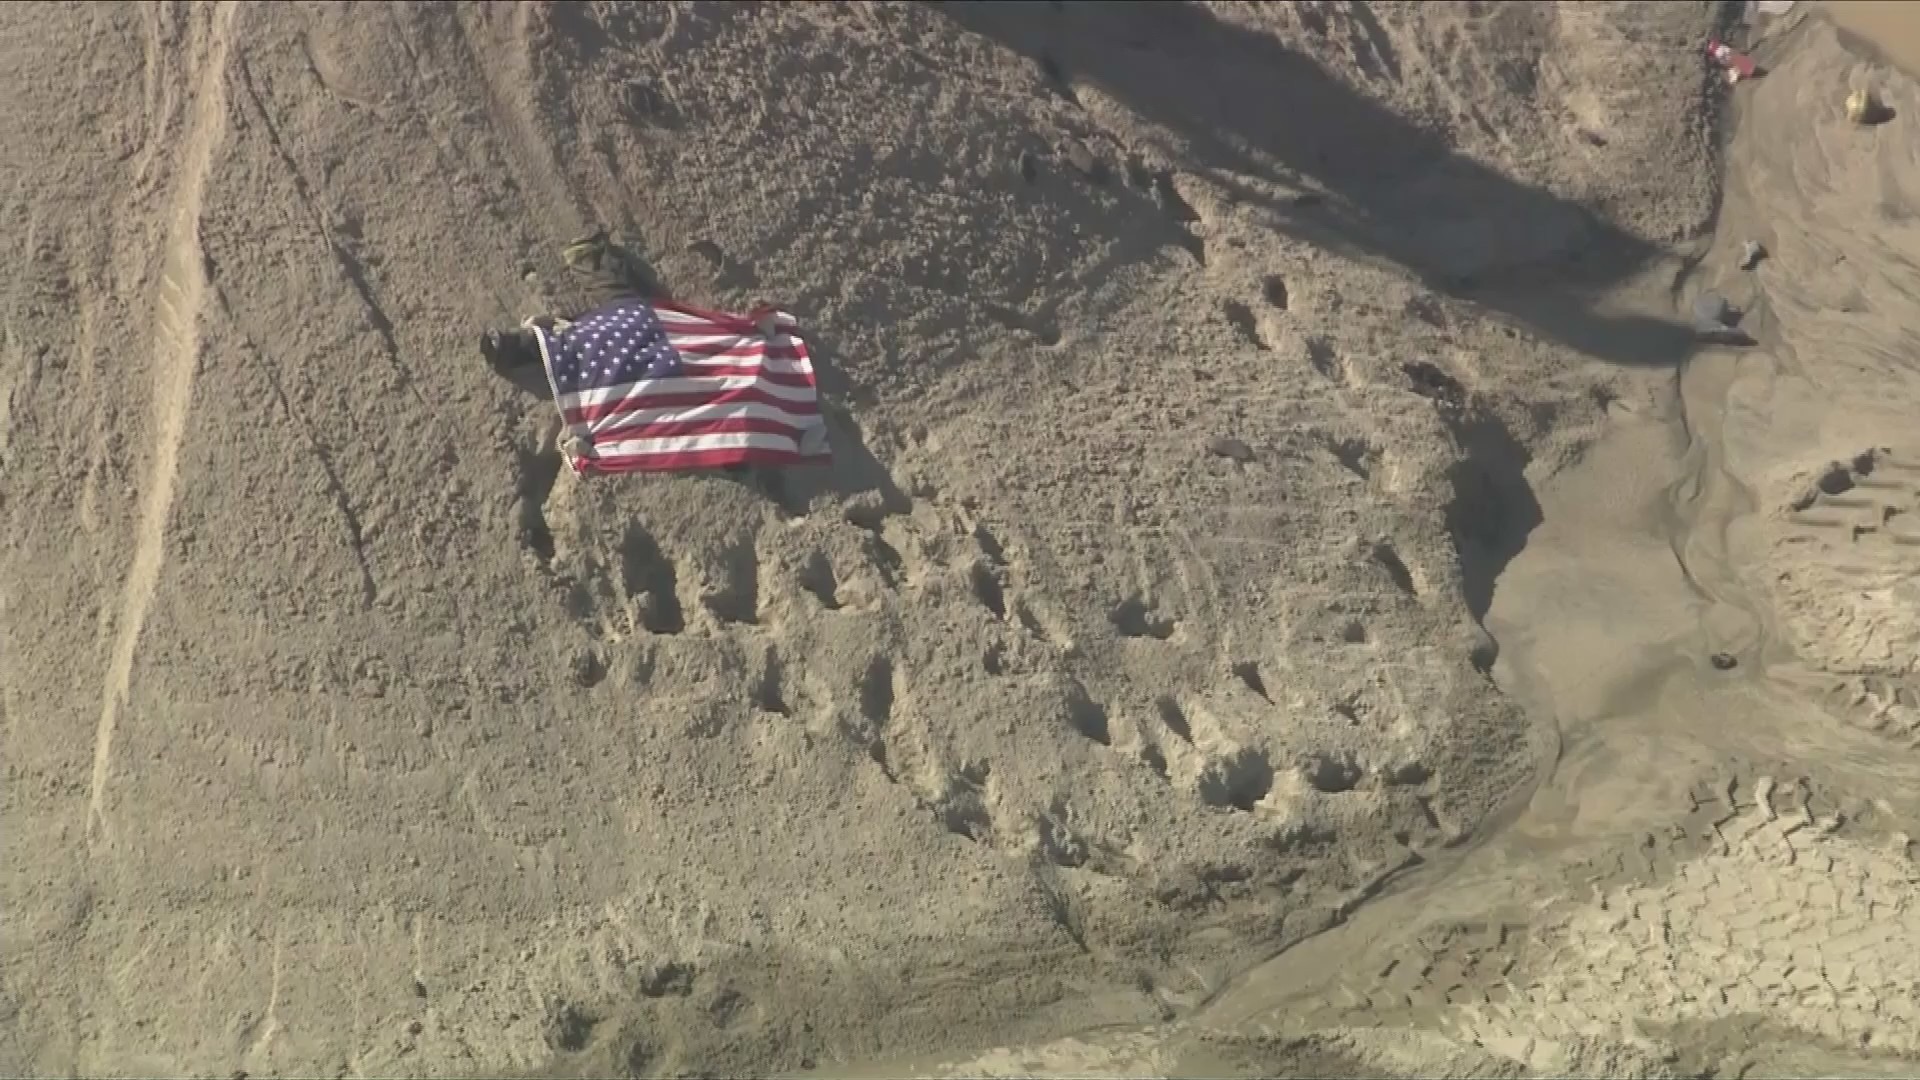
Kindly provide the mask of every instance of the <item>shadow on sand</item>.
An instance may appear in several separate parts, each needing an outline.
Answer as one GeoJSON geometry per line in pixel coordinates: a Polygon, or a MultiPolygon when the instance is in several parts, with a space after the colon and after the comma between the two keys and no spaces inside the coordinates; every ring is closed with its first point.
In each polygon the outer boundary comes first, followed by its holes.
{"type": "MultiPolygon", "coordinates": [[[[1222,21],[1200,5],[1174,0],[1156,3],[1017,3],[1004,0],[927,0],[953,23],[1033,59],[1063,97],[1074,99],[1073,83],[1093,84],[1150,123],[1175,134],[1187,148],[1181,165],[1272,216],[1278,228],[1320,247],[1399,264],[1433,290],[1503,314],[1550,340],[1614,363],[1639,366],[1674,365],[1692,344],[1684,324],[1640,316],[1596,313],[1583,304],[1540,300],[1537,286],[1551,281],[1559,290],[1601,290],[1664,253],[1567,200],[1521,183],[1454,152],[1446,140],[1369,100],[1275,39],[1222,21]],[[1260,190],[1276,182],[1297,188],[1307,197],[1277,197],[1260,190]]],[[[1400,66],[1388,38],[1364,3],[1353,3],[1348,14],[1367,42],[1365,63],[1378,78],[1398,79],[1400,66]]]]}

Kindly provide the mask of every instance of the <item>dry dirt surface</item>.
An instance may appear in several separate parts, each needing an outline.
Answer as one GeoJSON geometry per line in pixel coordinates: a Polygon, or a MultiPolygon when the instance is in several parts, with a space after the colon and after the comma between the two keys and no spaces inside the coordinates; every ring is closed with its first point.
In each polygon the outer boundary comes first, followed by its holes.
{"type": "Polygon", "coordinates": [[[1920,451],[1907,293],[1919,94],[1806,5],[1753,29],[1772,74],[1735,89],[1732,142],[1700,46],[1728,14],[1708,3],[334,4],[226,2],[0,5],[0,227],[17,257],[0,294],[0,1072],[85,1075],[1302,1074],[1912,1070],[1920,921],[1912,859],[1920,451]],[[796,313],[820,363],[836,463],[757,486],[710,475],[578,479],[562,467],[545,389],[490,373],[477,335],[555,305],[564,243],[603,222],[628,235],[681,299],[738,310],[765,296],[796,313]],[[1757,348],[1695,353],[1676,313],[1711,286],[1747,310],[1757,348]],[[1888,124],[1850,127],[1838,101],[1869,81],[1895,109],[1888,124]],[[1772,253],[1751,275],[1732,265],[1750,237],[1772,253]]]}

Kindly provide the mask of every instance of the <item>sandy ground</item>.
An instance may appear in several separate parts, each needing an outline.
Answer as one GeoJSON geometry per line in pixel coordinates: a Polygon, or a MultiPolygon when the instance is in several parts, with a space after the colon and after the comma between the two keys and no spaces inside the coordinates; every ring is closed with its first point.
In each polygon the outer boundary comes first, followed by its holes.
{"type": "Polygon", "coordinates": [[[1911,1072],[1920,927],[1913,862],[1920,475],[1906,288],[1918,91],[1810,5],[1756,30],[1769,77],[1736,89],[1725,152],[1699,47],[1718,17],[1711,4],[885,5],[362,5],[222,3],[0,7],[7,99],[4,221],[20,266],[0,284],[0,689],[5,775],[0,881],[0,1069],[29,1073],[267,1075],[1090,1073],[1179,1075],[1911,1072]],[[559,245],[600,221],[630,232],[679,296],[724,307],[778,298],[824,357],[837,463],[765,493],[706,475],[579,482],[559,466],[551,404],[479,363],[476,334],[550,305],[559,245]],[[1706,287],[1744,307],[1758,347],[1693,352],[1675,317],[1706,287]],[[1895,109],[1888,124],[1850,127],[1839,100],[1871,83],[1895,109]],[[1733,266],[1746,238],[1772,253],[1752,274],[1733,266]]]}

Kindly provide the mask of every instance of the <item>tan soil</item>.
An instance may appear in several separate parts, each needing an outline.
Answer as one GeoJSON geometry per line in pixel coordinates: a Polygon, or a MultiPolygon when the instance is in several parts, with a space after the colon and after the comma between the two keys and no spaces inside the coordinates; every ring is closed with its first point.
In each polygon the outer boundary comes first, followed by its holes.
{"type": "Polygon", "coordinates": [[[1,7],[0,218],[17,262],[0,283],[0,1070],[98,1075],[860,1074],[1436,1074],[1911,1071],[1920,910],[1913,900],[1920,472],[1910,300],[1916,89],[1805,4],[1754,29],[1767,77],[1734,89],[1734,138],[1721,150],[1709,4],[413,5],[224,2],[1,7]],[[765,492],[712,475],[578,480],[559,466],[552,402],[481,363],[477,334],[552,306],[562,244],[601,222],[628,232],[683,299],[735,309],[770,296],[798,315],[824,366],[837,463],[765,492]],[[1744,308],[1759,346],[1694,352],[1679,315],[1709,286],[1744,308]],[[1847,90],[1870,83],[1895,114],[1861,129],[1840,115],[1847,90]],[[1751,275],[1732,265],[1747,238],[1772,253],[1751,275]]]}

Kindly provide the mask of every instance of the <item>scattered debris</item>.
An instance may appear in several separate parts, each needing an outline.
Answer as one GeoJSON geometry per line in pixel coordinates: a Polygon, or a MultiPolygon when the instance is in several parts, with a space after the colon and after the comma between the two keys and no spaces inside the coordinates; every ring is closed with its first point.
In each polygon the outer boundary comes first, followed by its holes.
{"type": "Polygon", "coordinates": [[[1464,403],[1466,396],[1465,387],[1457,380],[1424,357],[1402,364],[1403,374],[1409,379],[1413,392],[1448,405],[1458,406],[1464,403]]]}
{"type": "Polygon", "coordinates": [[[1767,253],[1764,247],[1756,241],[1746,241],[1742,248],[1739,264],[1739,268],[1744,271],[1750,271],[1755,268],[1760,261],[1766,257],[1767,253]]]}
{"type": "Polygon", "coordinates": [[[1430,295],[1420,295],[1408,299],[1402,308],[1405,312],[1434,327],[1444,327],[1446,323],[1445,313],[1437,297],[1430,295]]]}
{"type": "Polygon", "coordinates": [[[1754,343],[1753,338],[1737,327],[1742,313],[1717,292],[1708,291],[1700,294],[1692,304],[1693,329],[1697,337],[1704,341],[1722,344],[1749,345],[1754,343]]]}
{"type": "Polygon", "coordinates": [[[1095,184],[1104,184],[1109,176],[1109,168],[1084,143],[1073,141],[1066,146],[1066,156],[1069,163],[1095,184]]]}
{"type": "Polygon", "coordinates": [[[1716,652],[1709,660],[1715,669],[1723,671],[1731,670],[1737,666],[1738,661],[1732,654],[1724,652],[1716,652]]]}
{"type": "Polygon", "coordinates": [[[1227,436],[1216,436],[1209,440],[1207,447],[1210,452],[1218,456],[1225,457],[1243,464],[1250,463],[1254,460],[1254,453],[1250,446],[1241,439],[1227,436]]]}
{"type": "Polygon", "coordinates": [[[1844,103],[1845,115],[1850,122],[1857,124],[1862,124],[1873,102],[1870,93],[1863,89],[1857,89],[1850,94],[1844,103]]]}
{"type": "Polygon", "coordinates": [[[1765,73],[1754,60],[1746,54],[1735,50],[1718,39],[1713,37],[1707,44],[1706,51],[1709,58],[1725,70],[1730,84],[1760,76],[1765,73]]]}
{"type": "Polygon", "coordinates": [[[1778,16],[1788,14],[1795,5],[1795,0],[1757,0],[1752,5],[1749,12],[1749,22],[1754,15],[1778,16]]]}
{"type": "Polygon", "coordinates": [[[639,125],[657,125],[670,123],[675,115],[672,105],[667,97],[653,81],[645,78],[635,78],[630,80],[618,91],[620,104],[628,120],[639,125]]]}
{"type": "Polygon", "coordinates": [[[1881,123],[1891,118],[1891,110],[1884,105],[1872,90],[1861,88],[1853,91],[1845,101],[1845,113],[1848,120],[1856,125],[1869,126],[1881,123]]]}

